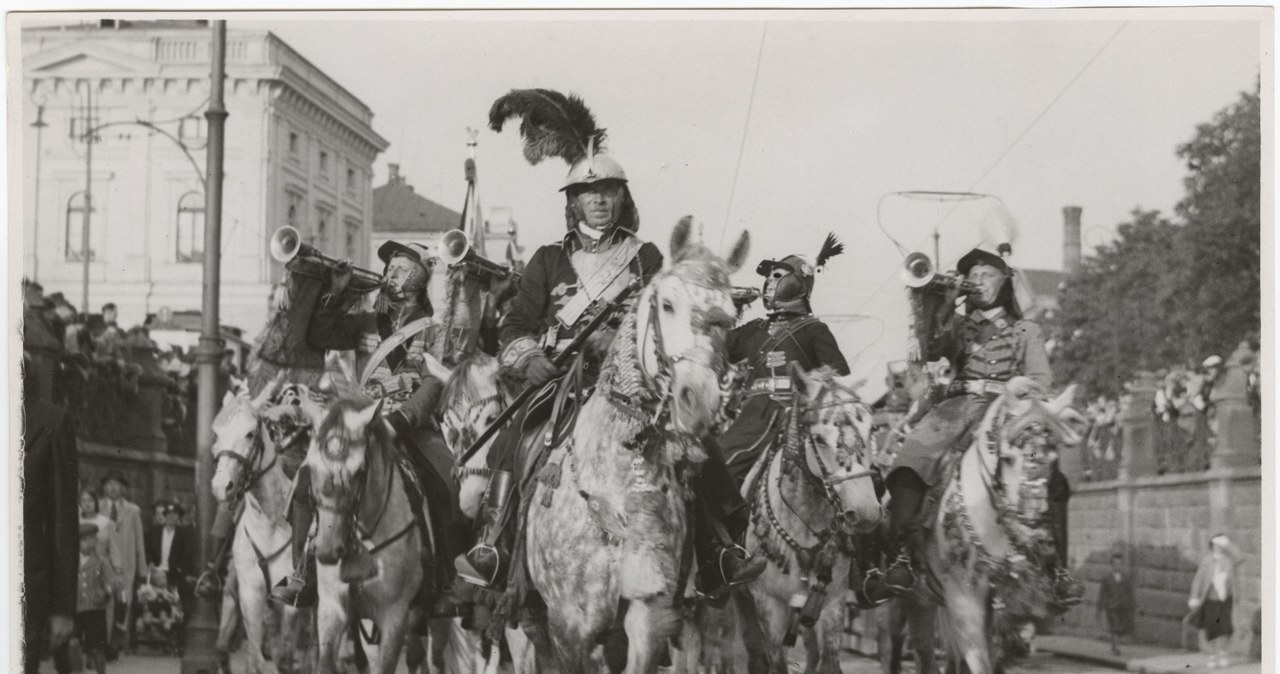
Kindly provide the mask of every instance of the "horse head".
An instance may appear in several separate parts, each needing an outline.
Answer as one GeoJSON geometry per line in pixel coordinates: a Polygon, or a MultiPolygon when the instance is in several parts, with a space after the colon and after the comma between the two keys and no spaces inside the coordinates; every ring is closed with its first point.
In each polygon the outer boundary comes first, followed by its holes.
{"type": "Polygon", "coordinates": [[[378,421],[381,410],[381,401],[373,401],[359,393],[337,399],[329,408],[312,439],[305,463],[310,471],[312,495],[317,507],[318,522],[315,544],[316,559],[324,564],[334,564],[345,556],[352,541],[352,525],[360,504],[376,447],[390,445],[389,431],[378,421]]]}
{"type": "MultiPolygon", "coordinates": [[[[440,405],[442,412],[441,428],[446,442],[456,460],[485,429],[489,427],[509,402],[498,382],[499,363],[497,359],[479,351],[455,365],[442,393],[440,405]]],[[[478,514],[490,471],[486,466],[488,450],[493,441],[492,437],[485,447],[474,454],[466,465],[453,468],[458,482],[460,507],[464,515],[473,519],[478,514]]]]}
{"type": "Polygon", "coordinates": [[[871,462],[875,455],[872,434],[872,417],[870,408],[854,393],[854,376],[839,377],[830,368],[824,367],[809,373],[800,373],[806,394],[802,409],[801,426],[807,430],[807,437],[804,441],[805,464],[811,476],[820,482],[832,507],[841,513],[848,533],[866,533],[876,528],[884,515],[875,491],[871,462]]]}
{"type": "Polygon", "coordinates": [[[1015,377],[1006,384],[1005,392],[988,410],[978,431],[979,446],[985,446],[982,458],[990,474],[997,476],[997,484],[1005,503],[1028,518],[1038,518],[1047,506],[1044,489],[1052,463],[1063,450],[1079,443],[1088,425],[1087,420],[1077,411],[1069,407],[1075,391],[1074,384],[1051,401],[1045,401],[1046,391],[1039,385],[1026,377],[1015,377]]]}
{"type": "Polygon", "coordinates": [[[279,378],[263,388],[257,398],[251,399],[246,391],[235,393],[229,391],[224,398],[223,405],[212,424],[215,470],[211,482],[212,493],[219,502],[233,501],[240,497],[248,486],[245,478],[254,471],[263,451],[262,442],[259,431],[259,412],[267,403],[278,387],[279,378]]]}
{"type": "Polygon", "coordinates": [[[749,248],[749,235],[744,231],[727,260],[722,260],[701,244],[691,241],[691,217],[684,217],[672,233],[670,264],[647,285],[636,304],[636,344],[641,372],[649,383],[669,397],[672,424],[675,431],[699,437],[718,424],[723,393],[722,378],[727,370],[725,340],[735,321],[729,276],[741,266],[749,248]]]}

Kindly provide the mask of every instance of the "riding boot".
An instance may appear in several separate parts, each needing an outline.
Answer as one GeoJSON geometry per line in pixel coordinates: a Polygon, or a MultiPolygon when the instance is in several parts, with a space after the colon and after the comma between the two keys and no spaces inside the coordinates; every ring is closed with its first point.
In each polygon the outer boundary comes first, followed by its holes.
{"type": "Polygon", "coordinates": [[[307,544],[313,517],[313,510],[301,499],[296,499],[292,504],[290,516],[292,531],[292,550],[294,562],[294,571],[272,588],[270,595],[271,599],[296,608],[304,608],[313,606],[316,599],[315,564],[307,544]]]}
{"type": "Polygon", "coordinates": [[[889,487],[892,497],[890,509],[890,528],[892,540],[891,555],[893,561],[885,573],[885,585],[893,594],[904,595],[910,593],[915,584],[916,575],[923,570],[924,537],[919,518],[928,486],[916,475],[907,471],[900,471],[891,476],[889,487]]]}
{"type": "Polygon", "coordinates": [[[504,539],[508,517],[507,509],[512,490],[513,474],[507,471],[494,471],[490,477],[485,506],[485,525],[480,537],[480,541],[466,553],[455,558],[455,565],[458,576],[467,582],[478,586],[497,590],[505,574],[506,567],[509,562],[509,551],[504,539]]]}
{"type": "Polygon", "coordinates": [[[731,523],[714,518],[708,505],[700,499],[694,504],[694,518],[695,554],[699,560],[698,576],[699,586],[703,595],[714,598],[726,595],[728,590],[756,579],[763,573],[767,566],[766,558],[751,555],[742,544],[745,534],[745,520],[739,528],[741,532],[734,536],[726,525],[731,523]]]}

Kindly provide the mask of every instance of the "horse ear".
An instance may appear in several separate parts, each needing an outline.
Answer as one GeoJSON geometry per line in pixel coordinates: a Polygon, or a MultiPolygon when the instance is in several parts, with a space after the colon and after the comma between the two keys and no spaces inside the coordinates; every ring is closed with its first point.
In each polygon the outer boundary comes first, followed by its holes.
{"type": "Polygon", "coordinates": [[[686,215],[679,220],[672,232],[670,243],[670,250],[672,262],[680,259],[685,250],[689,247],[692,230],[692,215],[686,215]]]}
{"type": "Polygon", "coordinates": [[[736,243],[730,253],[726,261],[730,274],[734,273],[740,269],[745,262],[750,248],[750,237],[749,232],[744,230],[740,235],[736,243]]]}
{"type": "Polygon", "coordinates": [[[373,403],[366,407],[361,413],[361,425],[366,426],[374,420],[380,417],[382,408],[384,403],[384,399],[380,398],[373,403]]]}

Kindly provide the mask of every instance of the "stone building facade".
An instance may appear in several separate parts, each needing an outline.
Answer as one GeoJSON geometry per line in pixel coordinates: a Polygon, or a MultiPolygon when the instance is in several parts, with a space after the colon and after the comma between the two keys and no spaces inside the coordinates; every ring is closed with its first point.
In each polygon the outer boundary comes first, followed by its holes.
{"type": "MultiPolygon", "coordinates": [[[[81,238],[86,184],[90,180],[90,222],[89,307],[95,313],[104,302],[117,303],[122,325],[138,324],[164,306],[174,311],[200,309],[205,209],[206,108],[210,90],[211,29],[202,22],[119,22],[70,27],[28,28],[21,31],[23,191],[23,275],[43,283],[47,294],[59,291],[80,307],[84,272],[81,238]],[[93,131],[92,165],[87,165],[85,130],[93,131]]],[[[297,228],[307,242],[331,256],[363,259],[369,254],[372,219],[372,162],[389,143],[372,129],[372,110],[269,31],[228,29],[227,52],[225,174],[222,225],[221,319],[253,337],[266,321],[269,296],[283,269],[267,253],[271,234],[286,223],[297,228]]]]}

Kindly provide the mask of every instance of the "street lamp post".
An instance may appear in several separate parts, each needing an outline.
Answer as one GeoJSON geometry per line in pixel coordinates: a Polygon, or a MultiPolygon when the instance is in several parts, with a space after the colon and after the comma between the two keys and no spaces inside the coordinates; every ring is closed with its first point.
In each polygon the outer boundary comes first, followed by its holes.
{"type": "MultiPolygon", "coordinates": [[[[202,329],[197,358],[199,369],[197,431],[197,459],[195,477],[199,534],[199,568],[204,570],[212,556],[209,537],[213,521],[215,506],[210,483],[213,468],[211,428],[215,413],[218,371],[224,343],[220,336],[219,301],[224,138],[225,121],[228,115],[224,101],[226,21],[216,19],[213,23],[211,93],[209,106],[205,114],[208,124],[206,224],[204,246],[202,329]]],[[[186,628],[187,644],[182,663],[182,674],[213,674],[219,667],[216,645],[218,626],[218,611],[214,601],[198,596],[186,628]]]]}
{"type": "Polygon", "coordinates": [[[30,277],[32,281],[38,281],[38,266],[39,254],[36,242],[39,236],[40,190],[42,143],[43,130],[49,125],[43,120],[44,105],[42,100],[37,106],[37,119],[30,125],[36,129],[36,155],[33,208],[32,213],[32,237],[27,243],[32,248],[32,265],[30,277]]]}
{"type": "Polygon", "coordinates": [[[84,205],[82,225],[82,243],[81,252],[83,263],[82,294],[82,310],[84,315],[88,316],[90,312],[89,295],[89,284],[91,256],[90,251],[90,231],[92,206],[91,197],[92,175],[92,150],[94,129],[90,128],[93,119],[92,110],[92,95],[93,81],[88,79],[87,85],[85,116],[85,131],[84,136],[86,147],[86,181],[84,197],[84,205]]]}

